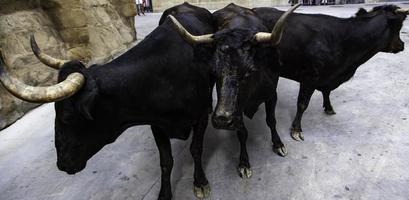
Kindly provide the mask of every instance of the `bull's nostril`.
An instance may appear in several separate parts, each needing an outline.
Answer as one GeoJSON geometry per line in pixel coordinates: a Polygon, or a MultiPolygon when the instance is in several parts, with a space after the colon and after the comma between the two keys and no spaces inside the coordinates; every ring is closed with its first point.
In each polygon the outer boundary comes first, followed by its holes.
{"type": "Polygon", "coordinates": [[[232,119],[229,118],[225,116],[220,116],[218,117],[218,121],[220,121],[226,123],[231,122],[232,119]]]}
{"type": "Polygon", "coordinates": [[[223,116],[217,116],[214,118],[214,122],[215,121],[217,125],[226,126],[230,125],[232,123],[233,119],[232,117],[221,115],[223,116]]]}

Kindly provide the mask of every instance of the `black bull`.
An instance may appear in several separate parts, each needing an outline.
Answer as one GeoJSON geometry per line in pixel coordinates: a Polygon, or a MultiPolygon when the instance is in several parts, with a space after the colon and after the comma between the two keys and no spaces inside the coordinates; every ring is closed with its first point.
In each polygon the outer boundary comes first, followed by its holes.
{"type": "Polygon", "coordinates": [[[266,108],[266,121],[271,131],[273,146],[275,152],[282,156],[286,155],[287,151],[280,139],[276,129],[275,111],[277,82],[279,77],[278,68],[278,57],[275,46],[279,44],[284,27],[285,21],[288,17],[299,5],[294,7],[281,16],[270,33],[262,20],[258,18],[256,14],[249,9],[231,4],[213,14],[218,30],[217,32],[211,35],[193,36],[182,27],[177,25],[181,35],[184,35],[186,40],[192,44],[211,43],[215,45],[214,59],[214,72],[218,101],[212,117],[213,127],[218,128],[232,130],[237,130],[237,133],[241,148],[240,155],[240,159],[238,167],[239,175],[244,178],[249,178],[252,173],[246,147],[246,142],[248,134],[247,130],[243,122],[243,114],[252,118],[260,104],[264,103],[266,108]]]}
{"type": "MultiPolygon", "coordinates": [[[[300,87],[297,105],[297,112],[294,120],[292,124],[291,136],[296,140],[304,140],[301,127],[301,118],[309,103],[309,101],[315,89],[321,91],[323,95],[323,106],[327,114],[335,114],[331,104],[329,96],[331,91],[335,89],[352,77],[359,66],[364,63],[379,52],[387,52],[396,53],[404,50],[404,45],[399,36],[400,30],[409,10],[400,9],[393,5],[374,7],[370,13],[363,9],[359,10],[355,17],[347,18],[339,18],[325,15],[315,14],[302,14],[294,13],[288,20],[288,27],[285,31],[281,42],[279,46],[280,58],[283,65],[280,69],[280,76],[300,82],[300,87]]],[[[283,12],[273,8],[254,8],[253,11],[272,29],[271,25],[277,21],[283,12]]]]}
{"type": "MultiPolygon", "coordinates": [[[[5,69],[5,64],[2,58],[0,64],[0,79],[2,83],[11,93],[20,98],[32,102],[50,102],[55,101],[55,144],[57,152],[57,167],[71,175],[84,169],[88,160],[107,144],[114,142],[119,135],[130,126],[150,124],[160,155],[160,164],[162,173],[159,199],[172,199],[170,179],[173,163],[170,138],[187,139],[193,129],[193,137],[190,150],[195,164],[194,173],[194,192],[197,197],[202,198],[209,195],[210,189],[201,162],[203,136],[208,122],[208,100],[211,94],[209,73],[210,69],[209,61],[212,55],[212,49],[205,45],[193,47],[185,42],[175,30],[170,20],[162,20],[162,24],[137,45],[119,57],[106,64],[93,66],[86,68],[81,62],[55,59],[39,51],[33,36],[31,39],[33,51],[42,62],[59,70],[58,85],[47,87],[31,87],[10,76],[5,69]]],[[[192,33],[199,34],[214,33],[211,13],[204,9],[192,6],[187,3],[170,9],[165,14],[171,13],[183,23],[192,33]]]]}

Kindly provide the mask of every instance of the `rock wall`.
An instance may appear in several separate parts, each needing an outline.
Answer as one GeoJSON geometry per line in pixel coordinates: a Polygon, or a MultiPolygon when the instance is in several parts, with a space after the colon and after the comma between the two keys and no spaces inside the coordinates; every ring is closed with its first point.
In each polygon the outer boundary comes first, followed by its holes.
{"type": "MultiPolygon", "coordinates": [[[[32,85],[50,85],[56,82],[57,71],[45,66],[38,61],[32,53],[29,43],[29,35],[34,34],[41,49],[48,54],[62,59],[77,59],[87,63],[95,63],[104,62],[124,51],[136,40],[136,32],[134,26],[134,17],[136,13],[135,0],[0,0],[0,49],[8,65],[10,73],[26,83],[32,85]]],[[[28,111],[38,105],[24,102],[13,97],[0,85],[0,129],[14,122],[28,111]]]]}

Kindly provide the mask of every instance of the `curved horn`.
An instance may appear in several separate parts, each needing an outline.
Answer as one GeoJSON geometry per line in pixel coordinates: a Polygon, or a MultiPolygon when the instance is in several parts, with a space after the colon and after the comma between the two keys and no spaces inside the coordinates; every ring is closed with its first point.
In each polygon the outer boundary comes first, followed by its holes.
{"type": "Polygon", "coordinates": [[[16,97],[23,100],[34,103],[45,103],[57,101],[64,99],[76,93],[80,89],[81,89],[85,81],[84,76],[80,73],[76,72],[71,74],[63,81],[55,85],[46,87],[35,87],[27,85],[21,82],[17,79],[10,76],[8,72],[5,69],[5,64],[3,60],[2,56],[0,56],[0,81],[7,90],[16,97]]]}
{"type": "Polygon", "coordinates": [[[260,32],[255,35],[255,40],[259,42],[272,42],[272,45],[275,46],[279,44],[281,40],[285,25],[285,23],[287,19],[290,15],[292,13],[302,4],[298,3],[283,14],[276,23],[271,33],[260,32]]]}
{"type": "Polygon", "coordinates": [[[58,70],[59,69],[67,62],[70,60],[63,60],[55,58],[52,57],[42,52],[41,51],[36,43],[34,35],[32,35],[31,34],[30,39],[31,48],[35,56],[44,64],[48,66],[58,70]]]}
{"type": "Polygon", "coordinates": [[[197,44],[212,43],[213,41],[213,34],[209,34],[197,36],[195,36],[189,33],[183,26],[174,16],[170,15],[168,16],[172,21],[173,23],[175,28],[182,38],[187,42],[191,44],[197,44]]]}
{"type": "Polygon", "coordinates": [[[408,15],[409,13],[409,9],[406,9],[400,8],[396,10],[395,13],[400,13],[407,14],[408,15]]]}

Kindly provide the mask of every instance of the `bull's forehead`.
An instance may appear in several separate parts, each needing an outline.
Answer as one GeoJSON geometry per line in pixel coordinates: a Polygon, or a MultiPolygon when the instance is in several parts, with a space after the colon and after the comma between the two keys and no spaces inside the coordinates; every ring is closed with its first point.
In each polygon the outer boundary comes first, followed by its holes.
{"type": "Polygon", "coordinates": [[[244,44],[246,43],[250,43],[253,41],[254,35],[258,32],[257,30],[249,29],[236,28],[234,29],[226,29],[219,31],[214,34],[214,38],[219,47],[219,45],[229,45],[230,47],[239,48],[244,44]]]}

